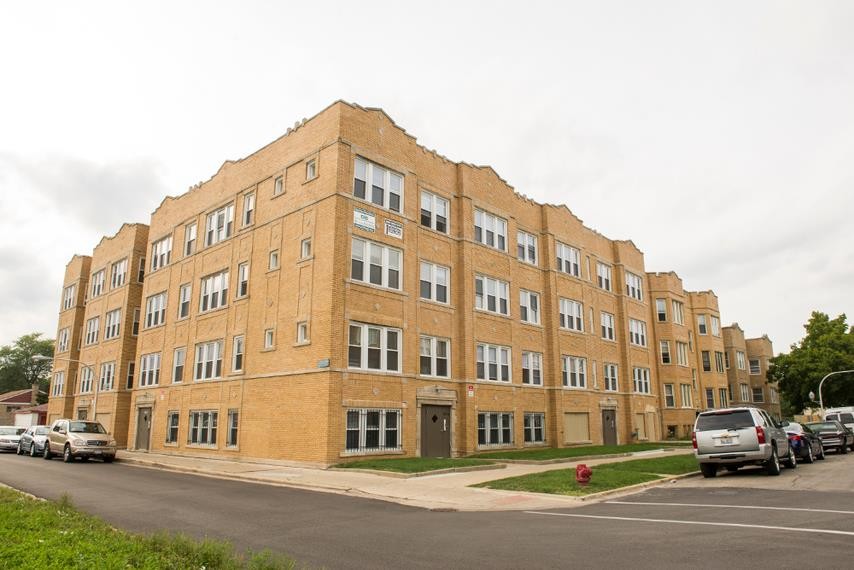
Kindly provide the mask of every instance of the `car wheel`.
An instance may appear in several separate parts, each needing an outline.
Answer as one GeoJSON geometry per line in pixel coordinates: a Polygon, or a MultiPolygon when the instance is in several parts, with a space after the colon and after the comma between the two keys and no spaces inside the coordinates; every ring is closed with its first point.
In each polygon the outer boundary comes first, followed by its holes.
{"type": "Polygon", "coordinates": [[[733,473],[738,471],[739,467],[738,465],[726,465],[725,467],[728,472],[733,473]]]}
{"type": "Polygon", "coordinates": [[[50,446],[48,442],[46,442],[45,445],[43,452],[43,458],[46,460],[50,460],[52,457],[50,446]]]}
{"type": "Polygon", "coordinates": [[[780,475],[781,471],[781,467],[779,458],[775,447],[772,447],[771,456],[766,463],[766,474],[774,476],[780,475]]]}
{"type": "Polygon", "coordinates": [[[788,456],[786,460],[786,466],[791,469],[795,469],[797,466],[797,458],[793,448],[792,449],[791,444],[788,448],[788,456]]]}
{"type": "Polygon", "coordinates": [[[820,460],[824,460],[826,457],[824,448],[822,443],[820,441],[819,446],[819,452],[816,457],[820,460]]]}
{"type": "Polygon", "coordinates": [[[106,463],[111,463],[114,461],[115,457],[113,456],[104,456],[103,458],[103,462],[106,463]]]}
{"type": "Polygon", "coordinates": [[[66,444],[64,448],[63,455],[63,462],[67,463],[71,463],[74,459],[70,449],[70,446],[66,444]]]}
{"type": "Polygon", "coordinates": [[[813,452],[811,443],[807,442],[808,443],[807,448],[807,454],[805,458],[804,457],[804,462],[808,464],[812,464],[815,460],[814,452],[813,452]]]}
{"type": "Polygon", "coordinates": [[[37,455],[37,451],[36,446],[34,441],[31,445],[29,455],[32,457],[36,457],[37,455]]]}
{"type": "Polygon", "coordinates": [[[843,454],[847,454],[848,452],[848,447],[845,445],[843,445],[839,447],[839,453],[843,454]]]}
{"type": "Polygon", "coordinates": [[[702,475],[706,478],[712,478],[716,477],[717,471],[717,465],[715,464],[703,463],[705,464],[700,464],[700,468],[702,475]]]}
{"type": "Polygon", "coordinates": [[[20,441],[16,449],[16,454],[18,455],[22,455],[23,453],[22,447],[20,441]]]}

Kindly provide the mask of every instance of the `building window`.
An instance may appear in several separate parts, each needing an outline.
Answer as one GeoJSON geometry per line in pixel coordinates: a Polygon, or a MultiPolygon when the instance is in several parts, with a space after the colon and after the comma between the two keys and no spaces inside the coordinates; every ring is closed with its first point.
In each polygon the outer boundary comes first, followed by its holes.
{"type": "Polygon", "coordinates": [[[605,391],[618,391],[618,365],[611,363],[604,363],[604,371],[605,391]]]}
{"type": "Polygon", "coordinates": [[[400,343],[401,331],[397,329],[358,323],[350,323],[349,328],[348,364],[349,368],[396,372],[400,372],[400,343]]]}
{"type": "Polygon", "coordinates": [[[720,407],[724,408],[728,406],[728,388],[719,388],[719,401],[720,407]]]}
{"type": "Polygon", "coordinates": [[[54,375],[53,383],[51,389],[51,396],[62,396],[64,389],[65,371],[57,371],[54,375]]]}
{"type": "Polygon", "coordinates": [[[249,264],[245,262],[238,265],[238,276],[237,297],[240,298],[245,297],[248,293],[249,264]]]}
{"type": "Polygon", "coordinates": [[[171,260],[172,240],[172,236],[168,236],[152,243],[151,262],[151,271],[153,272],[169,264],[171,260]]]}
{"type": "Polygon", "coordinates": [[[536,293],[524,290],[520,290],[520,318],[522,322],[533,324],[540,324],[539,295],[536,293]]]}
{"type": "Polygon", "coordinates": [[[133,384],[135,369],[135,362],[128,362],[127,367],[126,388],[129,390],[133,389],[133,384]]]}
{"type": "Polygon", "coordinates": [[[697,316],[698,331],[700,335],[707,335],[707,330],[706,315],[701,315],[697,316]]]}
{"type": "Polygon", "coordinates": [[[69,309],[74,305],[75,301],[75,295],[76,289],[75,285],[70,285],[65,287],[63,291],[63,299],[62,304],[63,310],[69,309]]]}
{"type": "Polygon", "coordinates": [[[724,372],[724,353],[719,351],[715,351],[715,368],[717,372],[722,373],[724,372]]]}
{"type": "Polygon", "coordinates": [[[310,339],[308,323],[306,320],[301,322],[297,323],[297,344],[305,344],[310,342],[310,339]]]}
{"type": "Polygon", "coordinates": [[[146,263],[146,259],[144,257],[139,259],[139,262],[137,276],[137,283],[143,283],[144,279],[146,263]]]}
{"type": "Polygon", "coordinates": [[[254,222],[255,198],[254,192],[243,195],[243,210],[242,223],[243,227],[250,225],[254,222]]]}
{"type": "Polygon", "coordinates": [[[513,443],[513,414],[504,412],[484,412],[478,414],[478,446],[487,446],[510,445],[513,443]]]}
{"type": "Polygon", "coordinates": [[[94,373],[92,367],[86,366],[81,368],[80,379],[81,377],[80,388],[79,393],[83,394],[92,392],[93,383],[93,379],[94,373]]]}
{"type": "Polygon", "coordinates": [[[714,388],[705,388],[706,406],[707,409],[711,409],[715,407],[714,402],[714,388]]]}
{"type": "Polygon", "coordinates": [[[684,325],[684,303],[674,300],[671,301],[673,316],[673,322],[680,325],[684,325]]]}
{"type": "Polygon", "coordinates": [[[658,322],[666,322],[667,320],[666,303],[666,299],[658,298],[660,299],[656,299],[656,310],[658,322]]]}
{"type": "Polygon", "coordinates": [[[692,386],[689,384],[680,384],[681,406],[683,408],[693,408],[692,391],[692,386]]]}
{"type": "Polygon", "coordinates": [[[132,336],[137,336],[139,331],[140,319],[140,308],[135,308],[133,312],[132,331],[132,336]]]}
{"type": "Polygon", "coordinates": [[[661,364],[671,364],[670,343],[666,340],[662,340],[660,342],[661,364]]]}
{"type": "Polygon", "coordinates": [[[486,212],[479,209],[475,209],[475,241],[502,251],[506,251],[506,241],[507,223],[505,219],[486,212]]]}
{"type": "Polygon", "coordinates": [[[228,271],[222,271],[215,274],[202,278],[201,282],[200,299],[200,311],[202,313],[224,307],[227,303],[227,296],[229,277],[228,271]]]}
{"type": "Polygon", "coordinates": [[[86,326],[85,344],[90,345],[95,343],[98,341],[99,325],[100,317],[93,317],[87,321],[86,326]]]}
{"type": "Polygon", "coordinates": [[[509,315],[508,295],[509,287],[507,282],[492,278],[480,275],[476,275],[475,280],[475,308],[503,315],[509,315]]]}
{"type": "Polygon", "coordinates": [[[173,368],[172,383],[181,383],[183,380],[183,376],[185,367],[186,351],[185,346],[180,348],[176,348],[173,355],[173,368]]]}
{"type": "Polygon", "coordinates": [[[59,331],[57,341],[57,352],[61,353],[67,351],[69,347],[69,336],[70,332],[69,328],[65,328],[59,331]]]}
{"type": "Polygon", "coordinates": [[[226,447],[236,447],[238,443],[239,412],[235,409],[228,410],[227,436],[226,443],[226,447]]]}
{"type": "Polygon", "coordinates": [[[605,264],[597,261],[597,278],[598,286],[602,289],[607,291],[611,291],[611,278],[612,270],[611,266],[605,264]]]}
{"type": "Polygon", "coordinates": [[[537,265],[537,238],[535,235],[522,231],[517,231],[517,257],[519,260],[530,264],[537,265]]]}
{"type": "Polygon", "coordinates": [[[169,411],[167,414],[167,426],[165,443],[177,443],[179,423],[179,411],[169,411]]]}
{"type": "Polygon", "coordinates": [[[586,388],[586,358],[571,356],[562,356],[562,381],[564,387],[577,388],[586,388]]]}
{"type": "Polygon", "coordinates": [[[676,351],[677,364],[681,366],[688,366],[688,345],[683,342],[677,341],[676,344],[677,353],[676,351]]]}
{"type": "Polygon", "coordinates": [[[194,253],[197,236],[197,222],[193,222],[186,225],[184,231],[184,245],[185,243],[184,253],[185,257],[194,253]]]}
{"type": "Polygon", "coordinates": [[[205,245],[211,246],[224,240],[230,237],[232,233],[234,213],[234,204],[229,204],[207,215],[205,245]]]}
{"type": "Polygon", "coordinates": [[[278,196],[284,192],[284,187],[283,183],[284,181],[282,176],[277,176],[274,181],[274,186],[273,195],[278,196]]]}
{"type": "Polygon", "coordinates": [[[545,443],[544,430],[544,413],[524,413],[524,439],[525,443],[545,443]]]}
{"type": "Polygon", "coordinates": [[[428,336],[420,336],[420,374],[426,376],[445,377],[449,377],[449,340],[445,339],[428,336]]]}
{"type": "Polygon", "coordinates": [[[711,329],[712,335],[717,337],[721,336],[721,334],[719,318],[715,316],[710,316],[711,325],[711,329]]]}
{"type": "Polygon", "coordinates": [[[275,270],[279,268],[279,250],[274,250],[269,253],[268,270],[275,270]]]}
{"type": "Polygon", "coordinates": [[[432,193],[422,190],[421,193],[421,225],[443,233],[449,233],[449,201],[432,193]]]}
{"type": "Polygon", "coordinates": [[[740,390],[741,401],[746,402],[750,402],[750,393],[748,384],[741,383],[739,384],[740,390]]]}
{"type": "Polygon", "coordinates": [[[307,161],[306,162],[306,181],[310,181],[317,177],[317,167],[316,160],[312,159],[307,161]]]}
{"type": "Polygon", "coordinates": [[[510,353],[511,349],[508,347],[480,343],[476,345],[476,375],[478,380],[485,380],[507,382],[511,381],[510,353]]]}
{"type": "Polygon", "coordinates": [[[106,340],[118,337],[120,331],[121,309],[116,309],[106,313],[105,324],[104,339],[106,340]]]}
{"type": "Polygon", "coordinates": [[[753,402],[758,403],[764,403],[764,395],[762,387],[755,387],[752,389],[753,393],[753,402]]]}
{"type": "Polygon", "coordinates": [[[423,261],[420,264],[420,279],[419,294],[421,298],[431,300],[442,303],[448,303],[449,297],[450,268],[423,261]]]}
{"type": "Polygon", "coordinates": [[[189,415],[189,424],[188,443],[202,445],[216,445],[217,433],[218,412],[214,411],[192,411],[189,415]]]}
{"type": "Polygon", "coordinates": [[[711,372],[711,362],[710,351],[701,351],[701,355],[703,370],[705,372],[711,372]]]}
{"type": "Polygon", "coordinates": [[[122,286],[125,284],[127,276],[128,262],[127,257],[113,264],[111,268],[111,288],[117,288],[122,286]]]}
{"type": "Polygon", "coordinates": [[[376,243],[353,237],[351,253],[351,279],[358,281],[396,290],[400,290],[401,284],[402,251],[376,243]]]}
{"type": "Polygon", "coordinates": [[[643,301],[642,284],[641,277],[630,272],[626,272],[626,295],[639,301],[643,301]]]}
{"type": "Polygon", "coordinates": [[[611,340],[615,340],[615,334],[614,315],[610,314],[611,313],[601,312],[601,335],[603,339],[611,340]]]}
{"type": "Polygon", "coordinates": [[[103,269],[92,274],[91,281],[91,297],[93,298],[98,296],[103,293],[104,289],[105,277],[105,273],[103,269]]]}
{"type": "Polygon", "coordinates": [[[573,300],[561,298],[559,302],[559,307],[560,311],[559,318],[560,327],[565,329],[572,330],[579,332],[583,332],[583,308],[581,303],[573,300]]]}
{"type": "Polygon", "coordinates": [[[264,339],[264,349],[270,349],[274,348],[275,344],[274,335],[274,329],[266,329],[264,339]]]}
{"type": "Polygon", "coordinates": [[[665,408],[675,408],[675,399],[674,384],[663,384],[665,399],[665,408]]]}
{"type": "Polygon", "coordinates": [[[646,323],[635,319],[630,319],[629,322],[630,338],[630,342],[635,345],[645,347],[647,346],[646,333],[646,323]]]}
{"type": "Polygon", "coordinates": [[[401,212],[401,205],[403,201],[403,191],[404,179],[402,175],[356,156],[355,161],[354,196],[362,200],[367,200],[380,207],[397,212],[401,212]],[[368,194],[368,183],[370,179],[370,194],[368,194]]]}
{"type": "Polygon", "coordinates": [[[165,320],[166,302],[166,293],[164,292],[149,297],[146,301],[146,328],[148,328],[164,324],[165,320]]]}
{"type": "Polygon", "coordinates": [[[542,353],[522,351],[522,383],[532,385],[538,386],[542,385],[542,353]]]}
{"type": "Polygon", "coordinates": [[[113,389],[115,374],[115,362],[109,362],[101,365],[99,391],[109,391],[113,389]]]}
{"type": "Polygon", "coordinates": [[[301,241],[300,247],[300,251],[301,259],[307,259],[311,257],[311,238],[306,238],[301,241]]]}
{"type": "Polygon", "coordinates": [[[151,386],[159,384],[160,361],[160,353],[154,353],[141,356],[140,378],[139,385],[141,387],[151,386]]]}
{"type": "Polygon", "coordinates": [[[556,248],[557,269],[565,273],[576,277],[580,277],[580,251],[577,249],[557,241],[556,248]]]}
{"type": "Polygon", "coordinates": [[[221,377],[222,371],[223,341],[217,340],[196,345],[195,373],[194,380],[202,380],[217,379],[221,377]]]}
{"type": "Polygon", "coordinates": [[[740,370],[746,370],[746,362],[745,353],[742,351],[736,351],[737,368],[740,370]]]}
{"type": "Polygon", "coordinates": [[[650,394],[650,372],[649,368],[633,367],[633,377],[634,391],[637,393],[646,394],[650,394]]]}
{"type": "Polygon", "coordinates": [[[401,410],[391,409],[347,409],[346,416],[345,451],[354,453],[395,450],[401,449],[401,410]]]}
{"type": "Polygon", "coordinates": [[[761,367],[759,359],[749,359],[749,371],[750,375],[757,375],[761,374],[761,367]]]}
{"type": "Polygon", "coordinates": [[[244,368],[244,336],[240,335],[233,338],[232,361],[232,371],[237,372],[241,372],[244,368]]]}

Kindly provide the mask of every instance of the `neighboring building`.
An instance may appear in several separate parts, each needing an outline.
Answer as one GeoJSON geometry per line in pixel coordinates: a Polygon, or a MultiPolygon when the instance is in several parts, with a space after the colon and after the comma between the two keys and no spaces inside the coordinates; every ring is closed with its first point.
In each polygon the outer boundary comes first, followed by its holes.
{"type": "Polygon", "coordinates": [[[772,342],[766,334],[761,337],[745,340],[748,364],[748,371],[754,403],[766,410],[773,416],[777,418],[782,417],[778,388],[776,382],[769,382],[767,374],[770,366],[770,359],[774,357],[772,342]]]}
{"type": "Polygon", "coordinates": [[[33,384],[32,388],[12,391],[6,393],[0,394],[0,425],[15,425],[15,413],[20,410],[31,407],[36,405],[39,391],[37,384],[33,384]]]}
{"type": "Polygon", "coordinates": [[[47,416],[48,404],[42,404],[40,405],[31,407],[27,407],[14,412],[14,425],[21,427],[29,427],[33,425],[45,425],[47,422],[47,416]]]}

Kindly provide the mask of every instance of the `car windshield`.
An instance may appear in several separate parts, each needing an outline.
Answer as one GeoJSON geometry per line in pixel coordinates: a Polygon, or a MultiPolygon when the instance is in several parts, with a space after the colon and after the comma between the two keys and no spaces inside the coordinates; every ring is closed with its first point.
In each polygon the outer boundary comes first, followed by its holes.
{"type": "Polygon", "coordinates": [[[854,414],[848,413],[842,413],[839,420],[843,423],[854,423],[854,414]]]}
{"type": "Polygon", "coordinates": [[[73,433],[94,433],[105,434],[106,432],[100,424],[96,422],[71,421],[69,431],[73,433]]]}
{"type": "Polygon", "coordinates": [[[727,411],[702,414],[697,418],[696,431],[703,431],[721,429],[738,429],[752,427],[754,426],[753,418],[748,410],[735,410],[731,411],[727,411]]]}
{"type": "Polygon", "coordinates": [[[4,435],[8,436],[13,435],[19,435],[24,432],[26,428],[22,428],[11,426],[13,427],[0,427],[0,435],[4,435]]]}
{"type": "Polygon", "coordinates": [[[835,423],[829,422],[821,422],[817,423],[812,423],[807,425],[815,431],[838,431],[838,427],[835,423]]]}
{"type": "Polygon", "coordinates": [[[43,426],[35,428],[34,433],[36,435],[47,435],[49,432],[49,428],[45,426],[43,426]]]}

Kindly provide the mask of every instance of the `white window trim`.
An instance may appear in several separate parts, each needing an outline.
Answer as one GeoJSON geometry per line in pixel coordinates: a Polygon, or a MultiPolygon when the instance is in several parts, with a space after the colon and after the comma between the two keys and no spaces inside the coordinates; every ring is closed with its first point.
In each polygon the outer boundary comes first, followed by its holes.
{"type": "Polygon", "coordinates": [[[520,320],[524,323],[536,325],[541,325],[541,320],[540,315],[542,305],[540,301],[540,294],[536,292],[520,289],[520,320]],[[531,306],[536,304],[536,309],[531,306]],[[527,313],[527,319],[525,316],[527,313]]]}
{"type": "Polygon", "coordinates": [[[651,385],[650,370],[649,368],[639,367],[633,367],[633,388],[635,393],[642,394],[650,394],[651,385]]]}
{"type": "Polygon", "coordinates": [[[486,211],[479,208],[475,208],[473,241],[494,249],[505,252],[507,251],[507,237],[508,223],[506,219],[486,211]],[[488,232],[492,232],[492,244],[488,243],[488,232]],[[499,243],[503,240],[503,247],[499,247],[499,243]],[[478,238],[478,229],[480,229],[480,238],[478,238]]]}
{"type": "Polygon", "coordinates": [[[522,384],[530,386],[543,386],[542,361],[542,353],[530,351],[522,351],[522,384]],[[525,370],[528,370],[528,380],[525,379],[525,370]],[[538,378],[535,378],[534,372],[538,372],[538,378]]]}
{"type": "Polygon", "coordinates": [[[159,385],[161,353],[150,353],[140,356],[139,382],[138,383],[139,387],[146,387],[159,385]]]}
{"type": "Polygon", "coordinates": [[[629,333],[630,343],[635,346],[644,347],[648,347],[647,340],[648,338],[647,333],[646,322],[635,319],[629,319],[629,333]]]}
{"type": "Polygon", "coordinates": [[[418,364],[419,376],[426,377],[445,378],[449,378],[451,374],[451,344],[450,339],[446,338],[427,335],[421,335],[419,339],[419,360],[418,364]],[[438,363],[439,359],[438,352],[438,347],[440,343],[445,343],[446,374],[442,375],[438,374],[438,363]],[[421,371],[421,359],[427,356],[430,360],[430,373],[425,373],[421,371]],[[425,340],[429,342],[429,354],[423,354],[423,343],[425,340]]]}
{"type": "Polygon", "coordinates": [[[517,230],[517,258],[518,260],[531,265],[537,266],[539,258],[538,245],[538,239],[536,235],[522,230],[517,230]],[[533,245],[533,257],[531,254],[531,248],[533,245]],[[521,249],[521,256],[520,253],[520,247],[521,249]]]}
{"type": "Polygon", "coordinates": [[[234,203],[229,203],[207,214],[206,218],[205,233],[205,246],[209,247],[228,239],[233,235],[234,209],[234,203]],[[219,224],[222,220],[222,225],[219,224]]]}
{"type": "Polygon", "coordinates": [[[642,302],[643,300],[642,280],[640,276],[626,270],[625,279],[626,277],[626,293],[629,297],[642,302]]]}
{"type": "Polygon", "coordinates": [[[450,268],[428,261],[422,260],[419,265],[419,298],[446,305],[450,304],[450,275],[451,271],[450,268]],[[443,271],[445,276],[443,285],[445,289],[445,301],[438,300],[439,286],[440,288],[439,276],[443,271]],[[423,282],[428,282],[430,286],[430,297],[424,297],[421,286],[423,282]],[[424,279],[425,268],[428,271],[427,280],[424,279]]]}
{"type": "Polygon", "coordinates": [[[508,282],[481,274],[475,274],[475,309],[481,311],[504,316],[510,316],[509,292],[510,288],[508,282]],[[495,310],[488,309],[490,296],[495,298],[495,310]],[[501,312],[502,300],[506,308],[505,312],[501,312]],[[480,282],[481,292],[479,296],[477,292],[478,286],[480,282]],[[494,290],[490,294],[490,286],[494,290]]]}
{"type": "Polygon", "coordinates": [[[568,355],[561,355],[562,369],[562,387],[570,389],[587,389],[587,359],[583,357],[568,355]]]}
{"type": "Polygon", "coordinates": [[[581,257],[580,250],[574,247],[558,241],[556,244],[556,256],[557,268],[559,272],[579,278],[581,278],[581,257]]]}
{"type": "Polygon", "coordinates": [[[600,330],[602,339],[610,341],[616,341],[615,316],[609,312],[602,311],[600,314],[600,330]]]}
{"type": "Polygon", "coordinates": [[[172,242],[172,236],[170,235],[153,242],[152,241],[151,254],[151,271],[152,273],[166,266],[171,262],[172,242]]]}
{"type": "Polygon", "coordinates": [[[583,304],[573,299],[559,298],[559,326],[561,330],[568,330],[583,333],[584,329],[583,304]]]}
{"type": "Polygon", "coordinates": [[[403,272],[404,262],[402,250],[377,242],[353,237],[351,245],[350,280],[354,282],[363,283],[371,286],[398,291],[402,290],[403,282],[403,272]],[[379,248],[380,252],[380,283],[374,283],[371,279],[371,267],[378,264],[373,263],[371,254],[374,248],[379,248]],[[390,285],[392,271],[397,271],[397,287],[390,285]],[[361,264],[361,277],[355,275],[355,264],[359,260],[361,264]],[[397,268],[392,267],[391,260],[396,254],[398,262],[397,268]],[[356,247],[361,248],[361,259],[357,258],[356,247]]]}
{"type": "Polygon", "coordinates": [[[403,334],[401,329],[372,324],[356,322],[349,322],[347,331],[348,347],[348,369],[359,370],[375,372],[401,373],[403,363],[403,334]],[[368,368],[369,352],[368,342],[370,329],[376,329],[380,331],[380,368],[368,368]],[[393,351],[388,350],[388,332],[394,332],[397,336],[397,369],[388,368],[388,354],[393,351]],[[360,358],[359,366],[350,365],[349,356],[350,348],[359,346],[360,358]],[[360,345],[350,344],[350,334],[351,328],[358,328],[360,332],[360,345]]]}
{"type": "Polygon", "coordinates": [[[427,227],[440,233],[446,234],[450,234],[450,201],[432,192],[421,189],[420,204],[419,222],[422,227],[427,227]],[[438,204],[444,202],[445,220],[445,230],[439,229],[438,216],[438,204]],[[424,224],[424,211],[429,212],[430,220],[430,224],[424,224]]]}
{"type": "Polygon", "coordinates": [[[604,390],[610,392],[619,392],[619,366],[614,363],[604,363],[603,367],[604,373],[604,390]]]}
{"type": "Polygon", "coordinates": [[[224,350],[224,341],[221,339],[215,340],[195,344],[195,354],[193,380],[197,382],[221,379],[222,375],[224,350]]]}
{"type": "Polygon", "coordinates": [[[386,210],[400,214],[403,210],[405,197],[404,189],[405,185],[405,176],[402,174],[384,166],[370,161],[362,157],[357,156],[354,160],[353,190],[352,194],[355,199],[368,203],[386,210]],[[372,200],[373,194],[373,180],[375,167],[384,170],[383,179],[383,204],[376,203],[372,200]],[[365,164],[365,180],[364,197],[357,196],[356,191],[357,169],[356,165],[361,161],[365,164]],[[400,181],[400,185],[399,192],[392,192],[391,185],[393,176],[399,177],[400,181]],[[393,193],[399,195],[399,208],[395,209],[391,207],[391,197],[393,193]]]}
{"type": "Polygon", "coordinates": [[[149,296],[146,300],[145,327],[146,329],[160,326],[165,324],[165,317],[167,302],[167,295],[165,291],[149,296]]]}
{"type": "Polygon", "coordinates": [[[478,380],[490,382],[512,383],[512,349],[508,346],[504,346],[485,343],[477,343],[475,355],[476,357],[476,376],[478,380]],[[490,366],[494,363],[489,357],[491,351],[495,351],[496,379],[490,379],[490,366]],[[482,363],[483,372],[482,376],[478,368],[478,363],[482,363]],[[506,366],[506,379],[503,373],[506,366]],[[506,365],[504,362],[504,357],[506,357],[506,365]]]}
{"type": "Polygon", "coordinates": [[[229,274],[228,270],[223,270],[206,276],[201,279],[199,303],[199,313],[207,313],[227,306],[228,301],[229,274]]]}

